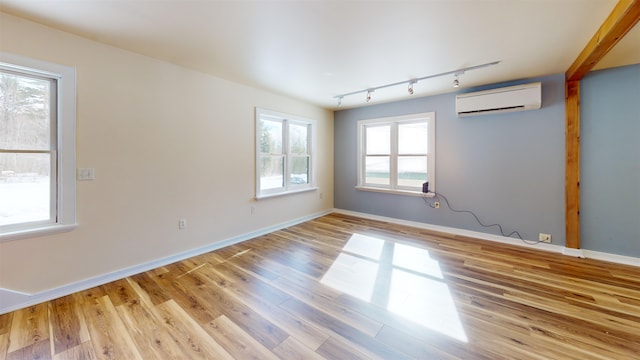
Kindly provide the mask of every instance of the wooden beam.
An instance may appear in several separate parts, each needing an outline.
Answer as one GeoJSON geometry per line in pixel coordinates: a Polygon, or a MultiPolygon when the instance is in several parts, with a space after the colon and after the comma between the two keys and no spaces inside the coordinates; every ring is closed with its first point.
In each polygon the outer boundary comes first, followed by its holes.
{"type": "Polygon", "coordinates": [[[583,50],[566,72],[566,130],[566,150],[565,183],[566,209],[565,213],[566,231],[566,247],[576,249],[580,248],[580,135],[580,81],[618,42],[630,30],[640,21],[640,0],[620,0],[583,50]]]}
{"type": "Polygon", "coordinates": [[[565,94],[566,98],[566,156],[565,179],[566,213],[565,212],[566,232],[566,247],[576,249],[580,248],[580,222],[579,218],[580,208],[580,194],[579,190],[580,186],[580,80],[576,81],[567,81],[565,94]]]}
{"type": "Polygon", "coordinates": [[[620,0],[583,50],[566,72],[566,77],[567,81],[574,81],[581,80],[617,43],[640,20],[640,0],[620,0]]]}

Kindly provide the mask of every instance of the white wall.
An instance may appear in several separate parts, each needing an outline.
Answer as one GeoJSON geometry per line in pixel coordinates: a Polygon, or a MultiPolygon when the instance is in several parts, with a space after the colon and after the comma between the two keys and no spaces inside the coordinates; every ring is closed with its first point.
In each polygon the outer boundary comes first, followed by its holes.
{"type": "Polygon", "coordinates": [[[16,54],[75,67],[77,72],[77,167],[95,167],[96,180],[77,183],[77,207],[79,227],[71,232],[49,236],[0,243],[0,288],[33,294],[159,259],[285,222],[319,213],[333,208],[333,112],[295,100],[224,80],[62,32],[15,17],[0,13],[0,50],[16,54]],[[255,106],[318,120],[318,144],[317,181],[320,191],[254,201],[254,110],[255,106]],[[187,218],[188,228],[179,232],[177,224],[179,218],[187,218]],[[257,206],[256,214],[251,216],[250,205],[257,206]]]}

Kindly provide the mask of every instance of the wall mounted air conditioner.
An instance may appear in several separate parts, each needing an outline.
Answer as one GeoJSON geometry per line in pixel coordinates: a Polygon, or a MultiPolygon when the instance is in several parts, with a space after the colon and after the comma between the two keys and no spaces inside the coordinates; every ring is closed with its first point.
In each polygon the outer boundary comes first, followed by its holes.
{"type": "Polygon", "coordinates": [[[459,117],[488,114],[538,109],[541,107],[541,82],[527,84],[500,88],[482,91],[456,95],[456,112],[459,117]]]}

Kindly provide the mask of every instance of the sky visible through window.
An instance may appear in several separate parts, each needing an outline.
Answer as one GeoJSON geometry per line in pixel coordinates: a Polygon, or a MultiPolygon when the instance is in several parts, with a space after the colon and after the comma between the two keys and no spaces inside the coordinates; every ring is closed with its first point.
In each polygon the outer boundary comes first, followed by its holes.
{"type": "MultiPolygon", "coordinates": [[[[420,188],[427,179],[428,130],[428,122],[410,122],[408,123],[398,123],[397,128],[397,154],[396,158],[397,176],[397,186],[420,188]]],[[[394,160],[392,148],[393,134],[391,125],[387,123],[382,125],[370,125],[365,127],[366,146],[365,169],[365,180],[366,184],[391,185],[391,178],[392,164],[394,160]]]]}

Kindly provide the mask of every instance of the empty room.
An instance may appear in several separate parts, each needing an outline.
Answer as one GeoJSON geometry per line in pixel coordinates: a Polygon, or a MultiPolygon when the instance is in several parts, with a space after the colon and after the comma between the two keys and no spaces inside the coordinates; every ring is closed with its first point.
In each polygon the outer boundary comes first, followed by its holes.
{"type": "Polygon", "coordinates": [[[640,0],[491,0],[359,1],[73,0],[0,0],[0,359],[638,359],[640,347],[640,0]]]}

